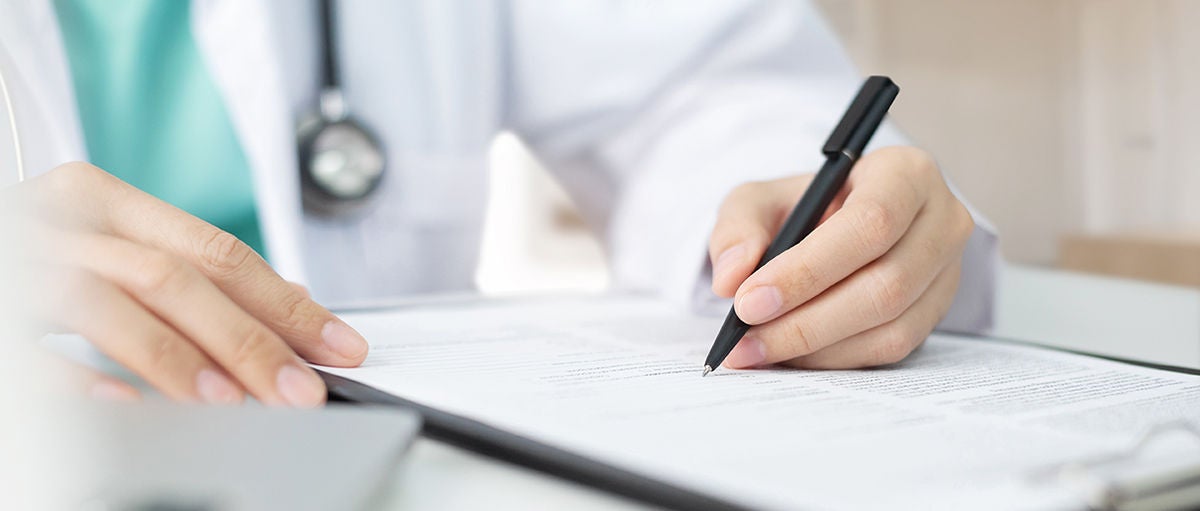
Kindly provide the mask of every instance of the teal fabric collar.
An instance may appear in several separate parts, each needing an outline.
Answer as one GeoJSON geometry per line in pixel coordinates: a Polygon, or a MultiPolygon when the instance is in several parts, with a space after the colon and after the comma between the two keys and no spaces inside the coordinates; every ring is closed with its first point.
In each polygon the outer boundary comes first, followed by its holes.
{"type": "Polygon", "coordinates": [[[250,169],[223,102],[196,47],[189,25],[189,1],[129,0],[55,0],[69,61],[82,125],[91,162],[131,184],[233,234],[264,253],[250,169]]]}

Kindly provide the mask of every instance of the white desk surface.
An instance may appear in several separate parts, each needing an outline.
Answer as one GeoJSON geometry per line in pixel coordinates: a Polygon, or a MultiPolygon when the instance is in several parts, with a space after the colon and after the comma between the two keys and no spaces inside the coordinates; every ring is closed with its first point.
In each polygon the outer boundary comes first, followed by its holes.
{"type": "Polygon", "coordinates": [[[1200,288],[1181,287],[1022,266],[1010,265],[1003,270],[999,283],[995,335],[1085,352],[1164,365],[1179,366],[1200,370],[1200,288]]]}
{"type": "MultiPolygon", "coordinates": [[[[1200,289],[1167,286],[1011,265],[1004,268],[1000,277],[995,335],[1119,357],[1140,359],[1151,362],[1200,368],[1200,289]]],[[[380,495],[380,508],[391,510],[444,509],[448,510],[565,509],[579,510],[648,509],[643,505],[426,439],[419,439],[380,495]]]]}
{"type": "Polygon", "coordinates": [[[582,511],[654,509],[646,505],[520,467],[512,465],[429,439],[418,438],[380,494],[378,510],[563,510],[582,511]]]}

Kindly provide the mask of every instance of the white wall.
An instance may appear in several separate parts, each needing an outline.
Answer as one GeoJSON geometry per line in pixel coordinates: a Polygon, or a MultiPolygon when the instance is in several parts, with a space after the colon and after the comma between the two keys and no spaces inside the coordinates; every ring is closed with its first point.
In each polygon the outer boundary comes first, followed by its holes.
{"type": "Polygon", "coordinates": [[[1200,19],[1200,3],[1193,0],[1134,1],[1130,0],[1077,1],[1079,12],[1079,116],[1073,119],[1079,134],[1080,175],[1084,177],[1083,226],[1089,230],[1200,227],[1200,119],[1200,39],[1195,28],[1200,19]]]}

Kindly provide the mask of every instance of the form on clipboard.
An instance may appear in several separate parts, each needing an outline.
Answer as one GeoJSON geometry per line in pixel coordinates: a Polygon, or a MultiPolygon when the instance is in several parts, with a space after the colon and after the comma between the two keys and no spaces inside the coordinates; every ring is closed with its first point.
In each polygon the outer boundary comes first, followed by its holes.
{"type": "MultiPolygon", "coordinates": [[[[1101,504],[1116,507],[1137,505],[1143,494],[1168,495],[1139,482],[1169,480],[1167,487],[1195,487],[1184,463],[1165,480],[1153,456],[1145,474],[1108,472],[1104,461],[1139,453],[1167,438],[1153,432],[1167,423],[1184,432],[1200,427],[1200,377],[995,340],[934,334],[918,351],[900,364],[863,371],[810,371],[784,370],[722,371],[701,379],[698,365],[721,318],[697,317],[644,297],[604,297],[448,302],[342,314],[373,346],[362,368],[324,368],[331,393],[348,399],[409,405],[423,412],[427,434],[489,454],[660,505],[684,509],[989,509],[1072,509],[1101,504]]],[[[1200,460],[1200,445],[1172,447],[1186,463],[1200,460]]]]}

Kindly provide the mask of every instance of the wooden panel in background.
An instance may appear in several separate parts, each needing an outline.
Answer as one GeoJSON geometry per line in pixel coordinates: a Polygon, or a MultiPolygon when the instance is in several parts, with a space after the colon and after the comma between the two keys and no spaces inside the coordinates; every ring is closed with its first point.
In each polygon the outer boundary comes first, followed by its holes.
{"type": "Polygon", "coordinates": [[[1190,232],[1186,231],[1166,233],[1132,232],[1102,235],[1068,235],[1063,238],[1059,265],[1065,269],[1173,284],[1200,287],[1200,228],[1190,232]]]}

